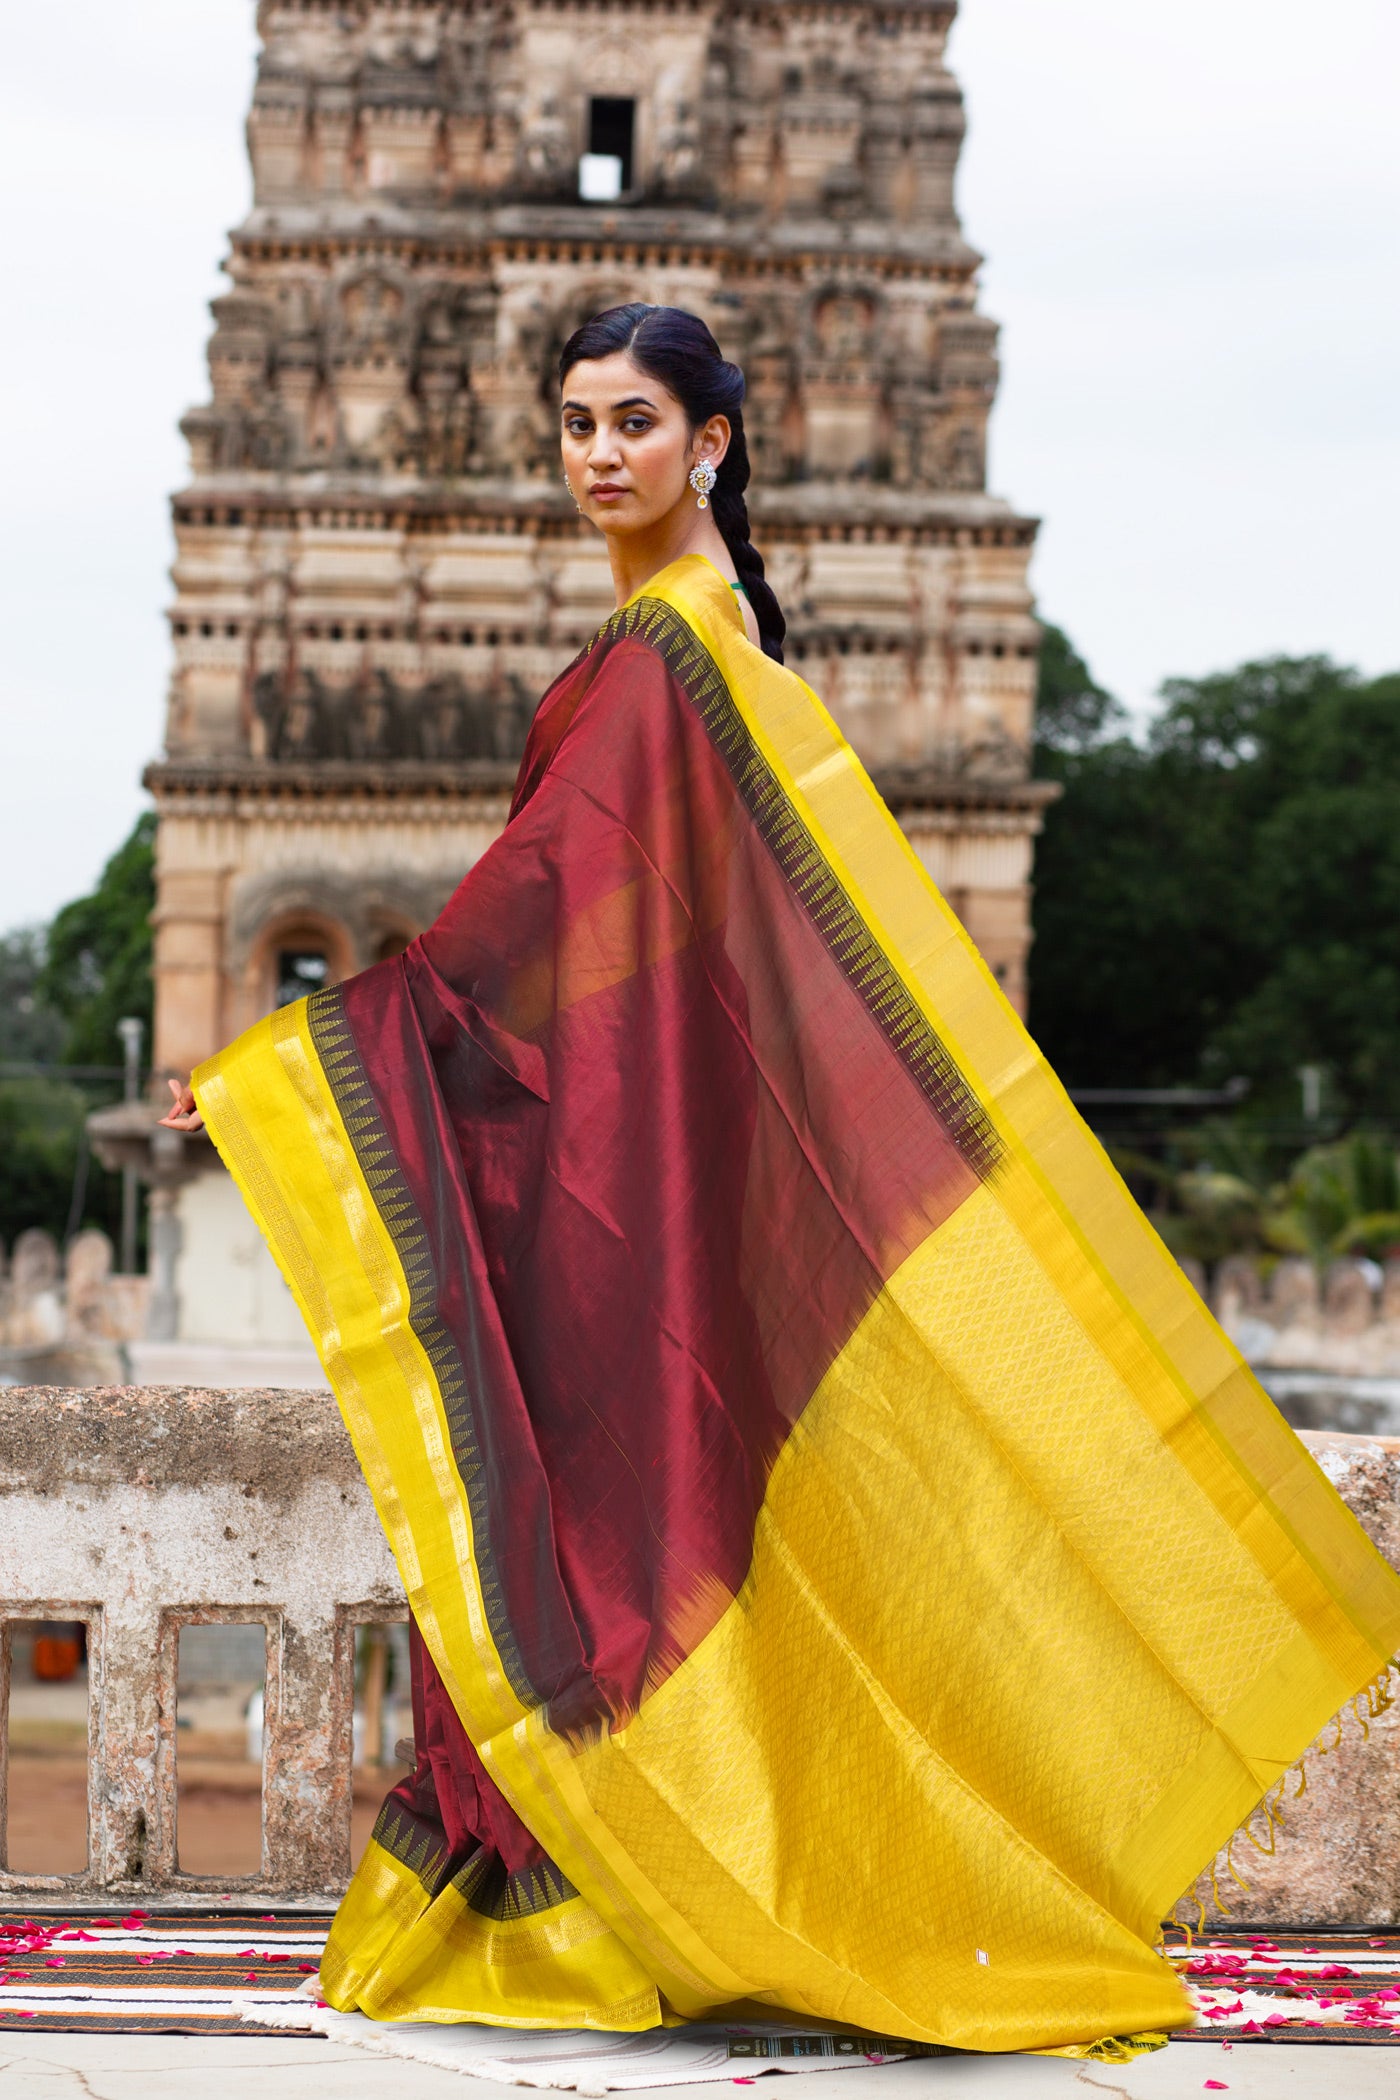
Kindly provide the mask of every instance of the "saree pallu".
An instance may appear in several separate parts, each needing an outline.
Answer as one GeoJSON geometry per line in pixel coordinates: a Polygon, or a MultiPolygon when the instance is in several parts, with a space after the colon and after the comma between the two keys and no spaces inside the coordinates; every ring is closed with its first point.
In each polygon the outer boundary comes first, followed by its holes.
{"type": "Polygon", "coordinates": [[[194,1076],[198,1105],[306,1313],[396,1555],[415,1623],[415,1769],[390,1795],[338,1916],[321,1973],[329,2002],[383,2018],[636,2029],[746,2003],[984,2051],[1074,2044],[1188,2021],[1186,1999],[1152,1944],[1162,1915],[1340,1707],[1381,1672],[1400,1641],[1400,1586],[1149,1229],[811,690],[751,647],[724,579],[689,556],[614,616],[541,703],[506,830],[407,954],[269,1017],[194,1076]]]}

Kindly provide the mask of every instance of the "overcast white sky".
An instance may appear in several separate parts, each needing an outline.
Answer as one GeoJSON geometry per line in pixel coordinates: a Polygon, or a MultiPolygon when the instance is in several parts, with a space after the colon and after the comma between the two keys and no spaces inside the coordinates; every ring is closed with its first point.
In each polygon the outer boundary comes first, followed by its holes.
{"type": "MultiPolygon", "coordinates": [[[[1220,668],[1254,654],[1322,650],[1372,671],[1400,667],[1400,408],[1400,155],[1395,117],[1400,5],[1382,0],[1181,0],[1159,9],[1121,0],[965,0],[951,47],[972,125],[959,193],[968,236],[988,254],[983,305],[1003,323],[1004,383],[993,427],[993,486],[1045,522],[1034,574],[1044,614],[1069,629],[1102,681],[1139,707],[1167,674],[1220,668]]],[[[0,728],[0,928],[40,919],[88,887],[140,808],[139,771],[159,744],[166,663],[167,495],[185,474],[177,417],[204,394],[203,348],[225,234],[248,204],[242,130],[253,61],[253,0],[50,0],[7,19],[0,96],[0,222],[7,290],[0,342],[0,728]]]]}

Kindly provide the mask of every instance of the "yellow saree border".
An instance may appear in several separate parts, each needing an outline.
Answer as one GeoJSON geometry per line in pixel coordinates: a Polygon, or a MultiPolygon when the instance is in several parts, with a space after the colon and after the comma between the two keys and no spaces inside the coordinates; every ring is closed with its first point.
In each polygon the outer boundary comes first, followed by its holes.
{"type": "Polygon", "coordinates": [[[663,2017],[654,1985],[596,1911],[579,1895],[534,1915],[500,1918],[479,1914],[454,1882],[430,1899],[410,1868],[372,1839],[337,1918],[322,1961],[321,1981],[328,2003],[339,2009],[359,2009],[375,2020],[456,2023],[468,2016],[482,2024],[547,2029],[594,2027],[611,2031],[642,2031],[657,2027],[663,2017]]]}
{"type": "Polygon", "coordinates": [[[455,1704],[472,1734],[489,1734],[524,1713],[490,1637],[466,1494],[452,1456],[442,1398],[430,1361],[409,1320],[410,1293],[399,1252],[375,1202],[311,1036],[305,1000],[271,1015],[193,1075],[194,1092],[212,1137],[275,1254],[320,1352],[400,1569],[409,1601],[455,1704]]]}

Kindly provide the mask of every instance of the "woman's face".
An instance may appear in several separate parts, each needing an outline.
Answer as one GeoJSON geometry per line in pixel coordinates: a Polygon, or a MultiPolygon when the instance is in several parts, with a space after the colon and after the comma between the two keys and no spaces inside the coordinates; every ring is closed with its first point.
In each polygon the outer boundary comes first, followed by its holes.
{"type": "Polygon", "coordinates": [[[726,417],[716,415],[692,434],[683,407],[663,384],[641,371],[624,352],[575,365],[565,378],[562,407],[562,454],[566,480],[583,513],[605,533],[629,533],[652,528],[684,502],[696,503],[687,478],[702,457],[718,468],[729,443],[730,427],[726,417]]]}

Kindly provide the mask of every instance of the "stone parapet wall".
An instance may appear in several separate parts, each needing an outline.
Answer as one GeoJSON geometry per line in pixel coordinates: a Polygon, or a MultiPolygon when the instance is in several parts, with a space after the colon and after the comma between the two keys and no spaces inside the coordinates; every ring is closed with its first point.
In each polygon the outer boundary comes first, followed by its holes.
{"type": "MultiPolygon", "coordinates": [[[[167,1898],[210,1885],[177,1869],[175,1673],[181,1625],[261,1622],[268,1630],[262,1873],[245,1886],[269,1895],[334,1894],[348,1878],[354,1635],[357,1625],[403,1617],[403,1590],[334,1400],[328,1392],[115,1387],[81,1391],[53,1387],[0,1390],[0,1623],[41,1619],[87,1622],[90,1664],[90,1869],[74,1881],[0,1875],[0,1890],[28,1896],[102,1890],[167,1898]]],[[[1370,1739],[1350,1717],[1309,1755],[1307,1794],[1285,1804],[1285,1824],[1270,1859],[1237,1842],[1233,1857],[1250,1889],[1242,1892],[1221,1863],[1216,1884],[1235,1915],[1266,1922],[1395,1924],[1400,1911],[1400,1706],[1373,1719],[1362,1704],[1370,1739]]],[[[1400,1440],[1313,1434],[1303,1440],[1381,1550],[1400,1568],[1400,1440]]],[[[0,1640],[0,1746],[5,1742],[8,1639],[0,1640]]]]}
{"type": "MultiPolygon", "coordinates": [[[[178,1871],[176,1813],[176,1673],[181,1625],[261,1622],[267,1629],[262,1872],[243,1886],[268,1894],[336,1893],[349,1875],[354,1642],[356,1627],[404,1617],[406,1609],[396,1570],[334,1401],[328,1393],[113,1387],[85,1391],[48,1387],[0,1391],[0,1620],[85,1622],[89,1657],[89,1869],[75,1880],[0,1875],[0,1892],[107,1890],[154,1895],[200,1890],[210,1882],[178,1871]]],[[[0,1740],[6,1736],[8,1639],[0,1647],[0,1740]]]]}

